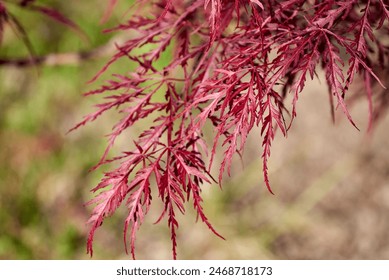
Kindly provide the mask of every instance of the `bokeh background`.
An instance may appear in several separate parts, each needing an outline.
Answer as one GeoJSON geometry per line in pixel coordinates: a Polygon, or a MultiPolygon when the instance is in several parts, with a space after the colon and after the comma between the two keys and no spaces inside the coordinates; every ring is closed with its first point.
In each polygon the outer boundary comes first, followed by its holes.
{"type": "MultiPolygon", "coordinates": [[[[341,113],[337,113],[335,125],[331,122],[326,85],[322,76],[321,81],[317,80],[308,84],[299,101],[297,118],[286,139],[278,134],[273,145],[269,169],[271,182],[276,195],[269,194],[264,186],[261,169],[261,140],[258,130],[251,134],[242,160],[235,158],[231,177],[225,177],[222,191],[217,185],[204,187],[204,208],[214,226],[227,240],[222,240],[213,235],[204,224],[195,222],[196,218],[188,203],[188,214],[179,217],[178,254],[179,259],[389,259],[389,253],[389,130],[389,116],[385,116],[376,126],[373,133],[366,133],[368,116],[367,103],[364,99],[354,103],[351,111],[360,131],[352,127],[341,113]]],[[[94,123],[69,134],[66,132],[91,111],[98,98],[83,98],[82,93],[99,85],[105,77],[93,84],[86,83],[105,63],[109,56],[102,57],[78,62],[59,63],[65,65],[30,67],[0,66],[0,259],[91,259],[86,253],[87,221],[92,208],[83,206],[92,196],[89,191],[101,178],[104,168],[92,172],[88,171],[99,159],[105,147],[105,136],[118,116],[110,114],[94,123]]],[[[104,12],[107,0],[85,1],[53,1],[39,1],[55,7],[79,24],[90,39],[86,41],[69,29],[39,14],[10,7],[25,28],[37,55],[56,53],[85,51],[104,46],[115,39],[112,34],[100,32],[105,28],[112,27],[125,17],[128,3],[121,2],[108,22],[102,25],[98,24],[104,12]]],[[[155,204],[137,236],[137,259],[168,259],[172,257],[169,231],[165,220],[154,226],[160,207],[155,204]]],[[[125,209],[121,208],[114,216],[106,220],[95,236],[95,259],[131,259],[124,251],[122,234],[125,209]]],[[[10,28],[6,28],[0,50],[0,57],[29,57],[24,43],[10,28]]],[[[126,72],[129,66],[125,60],[115,65],[105,74],[126,72]]],[[[132,139],[128,138],[119,140],[117,151],[132,139]]],[[[353,91],[361,90],[357,84],[353,91]]],[[[169,59],[169,53],[162,59],[169,59]]]]}

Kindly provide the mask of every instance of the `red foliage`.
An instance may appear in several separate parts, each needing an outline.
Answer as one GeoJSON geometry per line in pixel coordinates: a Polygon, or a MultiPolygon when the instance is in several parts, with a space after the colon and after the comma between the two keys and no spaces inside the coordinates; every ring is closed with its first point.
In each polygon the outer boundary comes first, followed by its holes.
{"type": "MultiPolygon", "coordinates": [[[[183,0],[138,0],[138,9],[128,21],[109,31],[114,32],[131,32],[134,37],[118,47],[118,51],[98,74],[95,79],[113,63],[122,58],[130,60],[138,66],[127,75],[117,75],[104,86],[86,95],[107,94],[105,103],[99,104],[96,112],[89,115],[77,127],[95,119],[112,108],[124,116],[114,127],[109,137],[109,144],[98,166],[113,161],[120,162],[119,167],[106,174],[94,191],[100,194],[89,203],[97,203],[90,220],[92,226],[88,241],[88,252],[93,253],[92,244],[95,231],[125,200],[129,215],[125,221],[124,238],[127,247],[127,229],[130,229],[130,247],[134,259],[135,235],[149,209],[151,202],[151,181],[155,179],[159,197],[165,207],[158,222],[166,215],[171,233],[173,257],[176,258],[177,211],[184,213],[186,202],[191,201],[201,220],[216,234],[220,236],[212,227],[202,208],[201,188],[204,182],[210,183],[213,179],[205,162],[209,159],[211,165],[216,151],[220,146],[224,148],[224,158],[220,166],[219,183],[225,170],[229,173],[233,155],[243,152],[247,136],[254,127],[260,127],[263,138],[262,149],[264,182],[271,193],[268,175],[268,163],[271,145],[278,128],[285,136],[296,115],[296,105],[307,80],[307,75],[313,79],[319,66],[324,70],[333,112],[338,105],[351,123],[355,126],[346,104],[344,96],[357,74],[365,81],[367,97],[371,105],[373,93],[371,85],[374,80],[383,86],[372,69],[377,67],[386,68],[388,63],[388,50],[389,16],[388,5],[382,0],[357,1],[269,0],[183,0]],[[135,149],[110,160],[107,156],[117,137],[133,125],[146,118],[152,118],[154,124],[145,130],[138,139],[134,139],[135,149]],[[208,120],[216,129],[213,147],[209,157],[203,135],[203,127],[208,120]],[[156,63],[169,46],[173,46],[173,59],[160,70],[156,63]],[[285,119],[288,113],[284,99],[289,94],[294,95],[289,124],[285,119]],[[160,102],[153,96],[165,91],[165,100],[160,102]]],[[[374,118],[373,110],[370,104],[370,118],[374,118]]],[[[116,1],[110,0],[112,8],[116,1]]]]}

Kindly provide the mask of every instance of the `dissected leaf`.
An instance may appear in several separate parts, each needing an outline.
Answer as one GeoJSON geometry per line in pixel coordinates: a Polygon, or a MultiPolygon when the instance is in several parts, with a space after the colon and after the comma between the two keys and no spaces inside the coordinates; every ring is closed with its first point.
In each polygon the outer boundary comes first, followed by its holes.
{"type": "MultiPolygon", "coordinates": [[[[274,193],[270,184],[269,163],[272,145],[278,129],[285,136],[296,116],[299,97],[304,91],[307,81],[318,77],[317,71],[323,71],[329,92],[332,117],[337,107],[341,109],[350,123],[356,127],[348,108],[346,97],[355,77],[361,76],[365,84],[371,122],[379,117],[373,107],[375,94],[372,88],[373,81],[383,86],[375,70],[388,68],[389,47],[387,42],[389,19],[388,6],[384,0],[353,1],[315,1],[293,0],[284,1],[238,0],[233,1],[217,0],[174,1],[170,0],[138,0],[134,8],[137,12],[110,32],[129,32],[131,38],[117,47],[117,52],[98,73],[93,81],[118,60],[125,59],[135,65],[129,73],[116,74],[102,86],[85,95],[103,95],[106,100],[97,106],[97,110],[87,116],[75,128],[92,121],[111,110],[116,110],[121,116],[108,137],[108,145],[98,165],[115,162],[120,166],[107,173],[94,191],[102,191],[90,202],[97,204],[92,213],[88,250],[92,253],[93,234],[106,217],[112,214],[123,201],[127,201],[128,215],[125,221],[125,244],[129,243],[134,259],[136,233],[151,205],[151,188],[157,188],[159,199],[164,207],[157,223],[166,218],[171,235],[173,258],[177,257],[177,213],[184,214],[188,202],[192,203],[198,217],[212,232],[221,237],[208,220],[203,208],[202,190],[214,180],[209,171],[219,150],[223,155],[219,168],[218,184],[221,184],[224,173],[230,174],[234,155],[242,156],[248,135],[257,127],[261,131],[262,143],[258,145],[258,156],[262,157],[263,181],[269,192],[274,193]],[[134,141],[134,149],[108,159],[116,139],[133,126],[149,124],[134,141]],[[204,135],[207,122],[215,128],[209,154],[204,135]],[[285,100],[291,94],[291,105],[285,100]]],[[[389,100],[384,93],[379,99],[378,113],[389,100]]],[[[108,7],[113,7],[116,2],[111,0],[108,7]]],[[[54,16],[61,22],[62,16],[54,16]]]]}

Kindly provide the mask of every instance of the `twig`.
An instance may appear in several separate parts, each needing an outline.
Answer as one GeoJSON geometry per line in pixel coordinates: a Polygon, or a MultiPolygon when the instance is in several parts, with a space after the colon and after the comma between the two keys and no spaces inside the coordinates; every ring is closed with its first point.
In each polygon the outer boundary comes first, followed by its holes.
{"type": "Polygon", "coordinates": [[[98,47],[92,50],[86,51],[75,52],[57,53],[52,53],[45,55],[41,56],[37,56],[17,58],[4,58],[0,57],[0,66],[7,66],[24,67],[40,65],[48,66],[69,65],[78,65],[82,62],[86,60],[96,59],[113,55],[117,49],[116,45],[120,45],[124,42],[125,38],[121,37],[114,37],[106,44],[98,47]]]}

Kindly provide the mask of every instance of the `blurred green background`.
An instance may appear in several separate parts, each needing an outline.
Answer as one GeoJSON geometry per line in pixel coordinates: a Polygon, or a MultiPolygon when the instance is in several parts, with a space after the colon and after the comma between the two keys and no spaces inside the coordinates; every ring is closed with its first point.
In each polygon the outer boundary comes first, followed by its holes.
{"type": "MultiPolygon", "coordinates": [[[[335,126],[330,120],[326,85],[315,80],[308,85],[299,102],[297,118],[286,140],[279,134],[273,145],[270,167],[270,179],[276,195],[270,195],[263,184],[260,155],[261,139],[257,130],[251,134],[242,161],[235,159],[231,178],[225,178],[222,192],[216,185],[204,189],[204,208],[215,228],[225,237],[226,241],[218,239],[201,223],[196,223],[193,211],[179,217],[178,252],[179,259],[389,259],[389,242],[387,236],[389,229],[389,132],[386,128],[389,124],[388,115],[379,123],[372,135],[367,135],[367,104],[363,100],[352,107],[352,114],[362,132],[356,131],[339,112],[335,126]]],[[[92,110],[97,98],[83,98],[82,93],[98,86],[104,77],[92,85],[86,83],[106,63],[108,56],[69,65],[29,67],[0,66],[0,259],[90,259],[86,252],[87,220],[92,209],[82,205],[92,197],[89,191],[101,178],[103,170],[87,172],[99,159],[105,148],[104,135],[109,132],[117,116],[109,115],[94,123],[69,134],[65,133],[92,110]]],[[[90,42],[86,42],[71,30],[39,14],[10,7],[12,11],[26,29],[36,54],[86,51],[108,43],[113,34],[100,32],[119,23],[128,7],[127,1],[121,1],[110,20],[103,25],[98,25],[107,4],[107,0],[83,1],[52,1],[39,1],[56,8],[79,24],[89,37],[90,42]]],[[[158,215],[158,206],[154,206],[141,228],[137,240],[137,258],[142,259],[171,259],[171,243],[166,221],[153,225],[158,215]]],[[[95,259],[130,259],[124,252],[122,233],[126,209],[119,209],[117,214],[106,220],[95,236],[95,259]]],[[[0,51],[0,57],[29,57],[26,47],[10,28],[6,28],[0,51]]],[[[105,75],[129,72],[127,61],[115,65],[105,75]]],[[[123,139],[118,144],[118,150],[132,139],[123,139]]]]}

